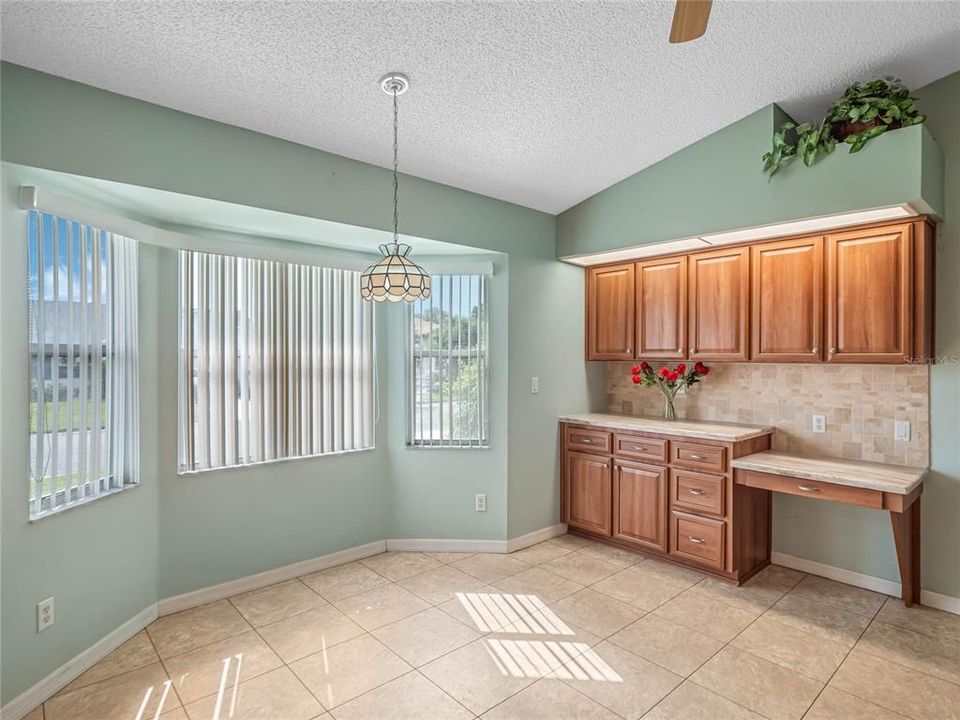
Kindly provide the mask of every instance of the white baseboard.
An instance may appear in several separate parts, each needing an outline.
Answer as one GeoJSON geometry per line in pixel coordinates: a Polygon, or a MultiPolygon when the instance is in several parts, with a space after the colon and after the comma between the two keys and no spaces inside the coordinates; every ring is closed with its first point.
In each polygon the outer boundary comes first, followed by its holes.
{"type": "Polygon", "coordinates": [[[391,551],[430,552],[499,553],[510,553],[566,533],[566,524],[558,524],[543,528],[509,540],[436,539],[391,539],[386,541],[386,550],[391,551]]]}
{"type": "Polygon", "coordinates": [[[567,529],[566,524],[562,523],[546,527],[508,540],[506,543],[506,552],[513,552],[537,544],[566,533],[567,529]]]}
{"type": "Polygon", "coordinates": [[[458,552],[480,552],[501,553],[512,552],[565,533],[567,526],[560,524],[541,529],[509,540],[406,539],[382,540],[358,546],[167,598],[149,606],[0,709],[0,720],[19,720],[83,673],[157,618],[311,573],[375,555],[387,551],[458,552]]]}
{"type": "Polygon", "coordinates": [[[143,629],[157,618],[157,604],[152,604],[112,631],[106,636],[67,662],[36,684],[12,700],[0,709],[0,720],[19,720],[32,711],[143,629]]]}
{"type": "MultiPolygon", "coordinates": [[[[848,570],[775,551],[771,555],[771,562],[782,566],[895,597],[901,597],[901,583],[848,570]]],[[[960,598],[950,596],[927,590],[921,590],[920,601],[922,605],[960,615],[960,598]]]]}
{"type": "Polygon", "coordinates": [[[391,539],[386,541],[386,551],[427,552],[495,553],[503,553],[507,551],[507,541],[503,540],[438,539],[391,539]]]}
{"type": "Polygon", "coordinates": [[[163,616],[187,609],[288,580],[325,569],[382,553],[386,550],[386,542],[381,540],[276,568],[263,572],[218,584],[161,600],[157,604],[158,615],[163,616]]]}

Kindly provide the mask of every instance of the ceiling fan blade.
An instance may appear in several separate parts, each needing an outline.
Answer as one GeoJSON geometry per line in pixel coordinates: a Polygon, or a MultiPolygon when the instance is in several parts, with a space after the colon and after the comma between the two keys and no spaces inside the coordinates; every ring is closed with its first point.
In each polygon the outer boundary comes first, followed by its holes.
{"type": "Polygon", "coordinates": [[[701,37],[706,30],[712,3],[712,0],[677,0],[669,39],[671,43],[682,43],[701,37]]]}

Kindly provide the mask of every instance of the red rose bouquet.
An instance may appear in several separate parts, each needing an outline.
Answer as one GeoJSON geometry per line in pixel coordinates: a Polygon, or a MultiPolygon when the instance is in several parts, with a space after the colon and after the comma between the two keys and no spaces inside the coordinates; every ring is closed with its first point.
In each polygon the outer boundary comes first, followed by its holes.
{"type": "Polygon", "coordinates": [[[710,372],[710,368],[698,361],[691,367],[680,361],[673,370],[665,365],[656,370],[646,362],[642,362],[632,367],[632,380],[634,384],[641,385],[645,387],[652,386],[657,387],[665,397],[665,418],[671,420],[677,418],[674,404],[675,397],[680,388],[689,387],[697,383],[710,372]]]}

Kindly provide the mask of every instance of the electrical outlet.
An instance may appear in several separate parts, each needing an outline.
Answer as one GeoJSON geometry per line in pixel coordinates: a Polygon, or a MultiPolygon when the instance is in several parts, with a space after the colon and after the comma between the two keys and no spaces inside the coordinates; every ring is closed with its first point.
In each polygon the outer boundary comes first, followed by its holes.
{"type": "Polygon", "coordinates": [[[54,608],[54,597],[50,596],[37,604],[37,632],[41,632],[53,625],[55,621],[54,608]]]}
{"type": "Polygon", "coordinates": [[[826,420],[825,415],[816,415],[816,414],[812,416],[812,433],[826,433],[826,420]]]}
{"type": "Polygon", "coordinates": [[[477,494],[475,497],[475,512],[486,512],[487,508],[487,499],[485,494],[477,494]]]}
{"type": "Polygon", "coordinates": [[[895,441],[900,442],[909,442],[911,435],[911,423],[908,421],[895,421],[894,436],[895,441]]]}
{"type": "Polygon", "coordinates": [[[534,375],[531,379],[531,394],[539,394],[540,390],[539,377],[534,375]]]}

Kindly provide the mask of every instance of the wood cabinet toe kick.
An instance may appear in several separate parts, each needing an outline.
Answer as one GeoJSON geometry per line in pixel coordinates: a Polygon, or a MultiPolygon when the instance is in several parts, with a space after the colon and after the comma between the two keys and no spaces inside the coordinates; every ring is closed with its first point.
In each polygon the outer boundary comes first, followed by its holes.
{"type": "Polygon", "coordinates": [[[740,584],[770,563],[771,494],[761,489],[734,486],[732,462],[735,458],[769,449],[772,431],[765,428],[759,435],[744,427],[743,440],[735,436],[728,441],[681,433],[650,432],[561,421],[561,519],[573,533],[701,571],[740,584]]]}

